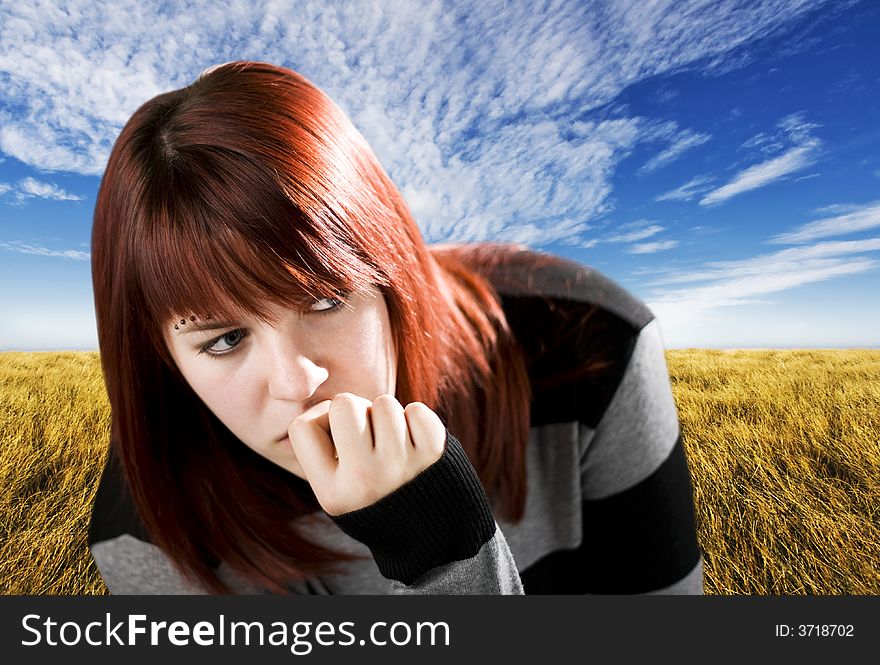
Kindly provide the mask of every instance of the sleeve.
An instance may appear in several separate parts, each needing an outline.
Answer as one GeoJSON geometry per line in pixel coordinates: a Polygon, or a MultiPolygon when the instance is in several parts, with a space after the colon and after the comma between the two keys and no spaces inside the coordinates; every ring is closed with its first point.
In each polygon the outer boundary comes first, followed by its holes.
{"type": "Polygon", "coordinates": [[[396,594],[470,595],[523,594],[523,587],[510,549],[492,514],[485,490],[459,442],[448,431],[446,448],[440,459],[413,479],[377,502],[364,508],[331,518],[344,532],[369,548],[383,576],[392,581],[392,592],[396,594]]]}
{"type": "Polygon", "coordinates": [[[594,593],[703,594],[702,559],[696,536],[692,485],[683,445],[659,328],[655,318],[643,327],[637,336],[624,372],[613,396],[594,431],[582,426],[581,482],[583,497],[584,542],[592,543],[584,561],[588,591],[594,593]]]}

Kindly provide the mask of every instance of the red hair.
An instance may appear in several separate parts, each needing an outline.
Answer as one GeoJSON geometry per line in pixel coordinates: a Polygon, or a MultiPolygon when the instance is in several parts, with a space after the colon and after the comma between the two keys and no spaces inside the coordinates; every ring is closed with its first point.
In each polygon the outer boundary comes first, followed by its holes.
{"type": "Polygon", "coordinates": [[[287,582],[334,570],[334,564],[357,557],[321,547],[288,525],[295,517],[320,509],[308,484],[253,452],[226,429],[193,392],[175,366],[163,338],[162,325],[197,313],[231,320],[253,315],[273,324],[264,303],[304,309],[308,301],[372,284],[383,290],[398,357],[397,399],[403,404],[421,400],[434,410],[463,445],[486,488],[512,521],[522,518],[526,496],[525,455],[529,429],[529,383],[524,359],[507,325],[497,294],[478,266],[517,252],[516,247],[488,246],[479,251],[451,247],[430,251],[404,201],[361,135],[334,103],[299,74],[263,63],[239,62],[216,67],[185,88],[159,95],[136,110],[113,147],[96,202],[92,240],[92,271],[101,358],[112,412],[112,442],[121,460],[143,524],[152,538],[186,575],[214,591],[229,591],[214,569],[222,561],[245,578],[278,592],[287,582]]]}

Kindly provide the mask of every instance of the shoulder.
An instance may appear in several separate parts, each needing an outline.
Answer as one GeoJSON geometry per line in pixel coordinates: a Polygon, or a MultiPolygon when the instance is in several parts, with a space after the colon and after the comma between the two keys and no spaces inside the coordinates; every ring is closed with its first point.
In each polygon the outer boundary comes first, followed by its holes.
{"type": "Polygon", "coordinates": [[[517,251],[508,250],[501,261],[487,266],[484,275],[501,295],[511,300],[533,298],[557,302],[562,307],[567,304],[571,309],[577,309],[581,306],[591,306],[616,318],[637,332],[655,318],[643,302],[619,284],[594,268],[568,258],[536,251],[521,246],[517,251]]]}
{"type": "Polygon", "coordinates": [[[654,365],[650,375],[663,375],[666,371],[663,344],[654,314],[639,298],[598,270],[573,260],[522,248],[517,251],[506,250],[502,260],[487,265],[480,271],[499,294],[508,324],[524,353],[532,384],[534,425],[576,421],[595,428],[614,397],[626,377],[645,372],[646,365],[654,365]]]}

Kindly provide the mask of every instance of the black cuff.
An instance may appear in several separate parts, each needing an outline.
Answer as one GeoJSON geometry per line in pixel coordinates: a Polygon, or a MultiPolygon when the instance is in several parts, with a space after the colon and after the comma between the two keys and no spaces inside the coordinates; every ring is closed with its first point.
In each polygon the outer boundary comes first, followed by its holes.
{"type": "Polygon", "coordinates": [[[459,442],[447,431],[446,447],[441,457],[433,464],[407,483],[369,506],[331,518],[346,534],[368,546],[383,576],[410,585],[425,572],[440,565],[473,557],[494,534],[495,523],[484,488],[459,442]]]}

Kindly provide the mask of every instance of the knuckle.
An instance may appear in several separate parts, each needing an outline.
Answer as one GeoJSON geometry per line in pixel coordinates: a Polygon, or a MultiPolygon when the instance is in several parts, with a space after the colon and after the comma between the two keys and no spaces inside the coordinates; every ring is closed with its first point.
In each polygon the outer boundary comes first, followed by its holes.
{"type": "Polygon", "coordinates": [[[332,399],[331,404],[336,405],[344,404],[353,402],[355,396],[351,393],[346,392],[342,392],[335,395],[332,399]]]}
{"type": "Polygon", "coordinates": [[[331,408],[335,407],[338,408],[357,409],[372,404],[369,400],[350,392],[344,392],[335,395],[331,403],[331,408]]]}
{"type": "Polygon", "coordinates": [[[432,413],[430,409],[424,403],[418,402],[412,402],[405,407],[404,411],[407,417],[414,417],[423,420],[427,417],[427,413],[432,413]]]}
{"type": "Polygon", "coordinates": [[[374,406],[386,407],[390,407],[399,406],[397,399],[391,394],[384,394],[379,396],[372,402],[374,406]]]}

